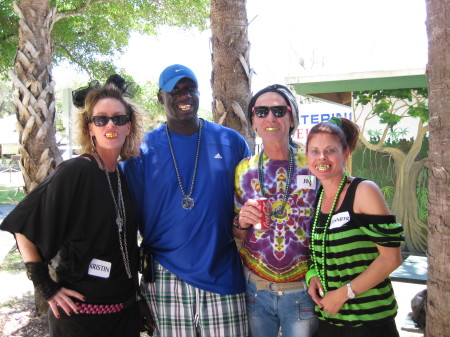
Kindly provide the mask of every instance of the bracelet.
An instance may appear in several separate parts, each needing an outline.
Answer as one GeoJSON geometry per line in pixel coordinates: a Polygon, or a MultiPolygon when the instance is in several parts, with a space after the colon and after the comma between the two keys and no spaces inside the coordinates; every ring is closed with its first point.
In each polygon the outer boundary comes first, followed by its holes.
{"type": "Polygon", "coordinates": [[[248,230],[251,228],[249,227],[241,227],[239,223],[239,215],[236,215],[233,220],[233,226],[238,229],[241,230],[248,230]]]}

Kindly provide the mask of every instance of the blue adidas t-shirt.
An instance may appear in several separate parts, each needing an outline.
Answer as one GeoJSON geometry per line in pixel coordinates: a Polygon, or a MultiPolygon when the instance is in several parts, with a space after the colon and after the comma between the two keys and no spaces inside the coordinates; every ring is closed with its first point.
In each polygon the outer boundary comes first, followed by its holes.
{"type": "MultiPolygon", "coordinates": [[[[183,209],[181,205],[183,197],[178,182],[164,125],[147,134],[143,143],[140,156],[124,163],[124,170],[129,187],[135,199],[140,220],[144,246],[150,248],[159,263],[168,270],[195,287],[211,292],[223,294],[234,294],[243,292],[245,287],[240,258],[232,235],[233,205],[233,185],[236,166],[242,159],[252,155],[244,139],[234,130],[204,120],[202,131],[198,166],[192,197],[196,206],[189,210],[183,209]]],[[[193,176],[198,137],[198,133],[189,136],[170,132],[171,139],[181,179],[185,193],[189,193],[193,176]]]]}

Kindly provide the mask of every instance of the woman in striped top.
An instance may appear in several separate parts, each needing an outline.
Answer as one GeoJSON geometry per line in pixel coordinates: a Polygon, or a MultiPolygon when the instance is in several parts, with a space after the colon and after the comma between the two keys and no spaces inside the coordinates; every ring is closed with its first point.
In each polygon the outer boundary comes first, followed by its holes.
{"type": "Polygon", "coordinates": [[[309,132],[306,147],[309,169],[322,182],[317,198],[317,208],[313,224],[311,245],[312,265],[306,277],[309,287],[309,292],[316,304],[316,312],[319,318],[318,336],[365,336],[399,336],[394,319],[397,312],[397,306],[389,276],[401,263],[400,245],[403,240],[403,229],[391,213],[378,186],[371,181],[349,176],[345,171],[346,162],[356,145],[359,133],[358,125],[347,119],[334,117],[327,122],[317,124],[309,132]]]}

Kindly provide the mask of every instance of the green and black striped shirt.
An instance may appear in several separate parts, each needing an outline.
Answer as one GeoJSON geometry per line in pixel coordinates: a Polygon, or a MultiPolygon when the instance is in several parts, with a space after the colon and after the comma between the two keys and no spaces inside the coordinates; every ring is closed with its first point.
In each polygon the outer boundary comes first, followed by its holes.
{"type": "MultiPolygon", "coordinates": [[[[375,215],[357,214],[353,212],[353,204],[356,188],[363,179],[355,178],[349,187],[341,207],[334,213],[327,231],[326,250],[326,279],[328,291],[337,289],[347,284],[367,269],[370,264],[379,256],[377,245],[388,247],[399,247],[403,240],[403,226],[396,222],[394,215],[375,215]]],[[[318,317],[336,325],[345,326],[380,325],[395,318],[397,311],[397,306],[390,278],[386,279],[373,288],[351,300],[347,301],[336,315],[330,315],[316,307],[318,317]]],[[[314,245],[318,270],[322,273],[323,263],[322,244],[324,229],[328,214],[320,213],[316,230],[317,236],[314,245]]]]}

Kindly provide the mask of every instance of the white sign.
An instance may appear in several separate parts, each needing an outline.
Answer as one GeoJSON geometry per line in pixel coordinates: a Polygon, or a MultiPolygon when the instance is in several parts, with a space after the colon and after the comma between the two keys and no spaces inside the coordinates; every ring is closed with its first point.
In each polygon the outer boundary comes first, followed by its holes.
{"type": "Polygon", "coordinates": [[[303,104],[299,104],[299,125],[297,129],[293,135],[293,140],[300,143],[305,144],[310,129],[315,125],[319,123],[328,121],[331,117],[343,117],[348,119],[353,120],[353,113],[351,107],[347,107],[335,104],[320,102],[322,103],[303,104]]]}

